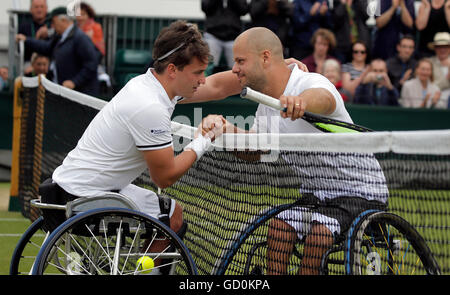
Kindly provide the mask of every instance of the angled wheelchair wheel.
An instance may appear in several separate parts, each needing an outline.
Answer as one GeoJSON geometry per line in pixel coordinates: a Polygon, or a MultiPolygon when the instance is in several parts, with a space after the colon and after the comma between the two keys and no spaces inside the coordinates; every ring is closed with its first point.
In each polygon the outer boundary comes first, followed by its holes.
{"type": "Polygon", "coordinates": [[[26,275],[30,274],[37,255],[42,245],[49,233],[43,229],[43,217],[41,216],[33,222],[30,226],[25,232],[20,239],[13,253],[10,264],[10,275],[26,275]]]}
{"type": "MultiPolygon", "coordinates": [[[[212,274],[219,275],[252,275],[250,274],[260,275],[266,273],[267,232],[269,223],[271,219],[281,212],[295,205],[296,204],[284,204],[276,207],[267,209],[245,222],[226,246],[220,256],[220,260],[216,261],[212,274]]],[[[300,261],[297,257],[294,257],[289,268],[291,273],[295,273],[299,267],[300,261]]]]}
{"type": "Polygon", "coordinates": [[[117,275],[137,275],[165,273],[163,274],[193,275],[197,274],[197,269],[187,248],[178,236],[168,227],[158,220],[143,213],[128,209],[114,208],[101,208],[80,213],[70,218],[54,230],[42,247],[36,259],[32,274],[41,275],[61,274],[70,275],[74,274],[117,275]]]}
{"type": "Polygon", "coordinates": [[[367,211],[358,217],[354,222],[348,233],[346,242],[345,259],[346,272],[349,274],[360,275],[409,275],[440,274],[440,269],[425,241],[415,229],[404,219],[394,214],[381,211],[367,211]]]}

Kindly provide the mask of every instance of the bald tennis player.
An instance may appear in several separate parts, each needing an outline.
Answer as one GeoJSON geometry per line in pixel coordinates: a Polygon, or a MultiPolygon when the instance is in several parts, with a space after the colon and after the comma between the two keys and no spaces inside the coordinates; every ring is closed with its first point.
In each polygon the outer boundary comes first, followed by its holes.
{"type": "MultiPolygon", "coordinates": [[[[348,155],[334,157],[312,153],[281,154],[285,161],[289,163],[301,179],[300,194],[310,195],[317,200],[331,202],[332,206],[311,210],[298,206],[282,212],[270,221],[268,233],[267,274],[285,274],[296,240],[304,241],[304,256],[299,274],[319,274],[321,256],[332,246],[335,238],[349,227],[352,220],[362,212],[369,209],[385,209],[387,205],[388,192],[384,175],[375,158],[355,159],[348,155]],[[314,175],[326,175],[330,177],[314,177],[314,175]],[[350,161],[355,167],[347,168],[350,161]],[[373,169],[360,169],[359,165],[373,169]]],[[[281,112],[259,103],[255,116],[254,124],[248,132],[267,133],[316,133],[321,132],[300,117],[307,111],[350,123],[354,123],[344,106],[343,99],[332,83],[325,77],[320,74],[301,71],[295,63],[287,65],[283,58],[281,40],[271,31],[260,26],[245,31],[236,38],[233,49],[235,62],[232,71],[239,83],[239,87],[231,78],[229,84],[225,86],[224,79],[215,83],[218,92],[227,90],[219,89],[227,86],[237,90],[247,86],[280,100],[283,105],[288,108],[287,112],[281,112]]],[[[247,132],[224,120],[224,132],[247,132]]],[[[203,120],[214,122],[219,120],[213,116],[209,116],[203,120]]],[[[205,133],[209,124],[204,123],[203,128],[205,133]]]]}

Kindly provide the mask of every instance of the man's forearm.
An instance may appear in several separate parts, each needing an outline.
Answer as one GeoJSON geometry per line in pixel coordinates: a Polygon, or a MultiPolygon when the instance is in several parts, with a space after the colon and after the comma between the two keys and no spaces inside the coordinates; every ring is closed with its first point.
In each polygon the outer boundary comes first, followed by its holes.
{"type": "Polygon", "coordinates": [[[307,90],[303,92],[299,95],[307,102],[306,108],[306,112],[307,111],[318,114],[328,115],[334,112],[336,107],[336,103],[333,95],[327,90],[323,88],[313,88],[307,90]]]}

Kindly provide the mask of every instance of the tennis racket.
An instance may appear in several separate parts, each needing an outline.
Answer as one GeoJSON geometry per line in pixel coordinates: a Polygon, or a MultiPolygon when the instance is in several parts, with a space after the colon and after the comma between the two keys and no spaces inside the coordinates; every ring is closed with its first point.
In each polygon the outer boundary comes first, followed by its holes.
{"type": "MultiPolygon", "coordinates": [[[[302,118],[303,119],[314,126],[316,128],[324,132],[335,133],[366,132],[370,132],[374,130],[368,128],[354,124],[338,120],[332,119],[322,116],[308,112],[305,112],[302,118]]],[[[244,87],[240,95],[242,99],[243,98],[251,100],[255,102],[263,104],[278,110],[286,112],[286,108],[283,108],[279,100],[267,95],[254,90],[248,87],[244,87]]]]}

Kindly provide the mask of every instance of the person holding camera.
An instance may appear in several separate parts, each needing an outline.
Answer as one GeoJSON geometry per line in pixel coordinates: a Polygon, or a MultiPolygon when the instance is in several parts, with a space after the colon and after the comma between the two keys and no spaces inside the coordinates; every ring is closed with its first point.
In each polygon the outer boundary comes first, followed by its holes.
{"type": "Polygon", "coordinates": [[[382,105],[389,106],[399,106],[398,100],[399,96],[398,90],[393,85],[389,77],[385,60],[379,59],[373,59],[369,66],[371,68],[359,86],[356,89],[353,102],[357,104],[382,105]]]}

